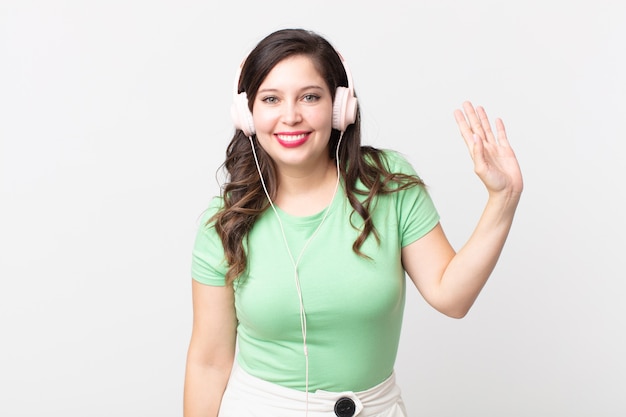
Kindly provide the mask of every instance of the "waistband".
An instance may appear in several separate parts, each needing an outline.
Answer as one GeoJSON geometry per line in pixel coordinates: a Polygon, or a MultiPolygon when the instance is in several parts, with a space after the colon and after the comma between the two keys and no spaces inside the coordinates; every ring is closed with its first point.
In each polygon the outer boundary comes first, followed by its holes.
{"type": "Polygon", "coordinates": [[[235,361],[231,375],[222,402],[219,417],[244,416],[262,416],[281,417],[305,416],[308,401],[308,417],[347,416],[372,417],[381,415],[390,417],[405,416],[404,405],[402,401],[400,390],[396,383],[394,374],[381,383],[367,390],[358,392],[347,391],[341,392],[332,392],[320,390],[308,393],[278,385],[253,376],[241,368],[235,361]],[[243,408],[254,409],[247,414],[243,408]]]}

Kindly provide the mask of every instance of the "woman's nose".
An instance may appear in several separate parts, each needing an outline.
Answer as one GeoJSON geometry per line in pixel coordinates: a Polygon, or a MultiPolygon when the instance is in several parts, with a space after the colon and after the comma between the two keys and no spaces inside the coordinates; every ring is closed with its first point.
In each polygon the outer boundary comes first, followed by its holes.
{"type": "Polygon", "coordinates": [[[288,102],[284,104],[283,117],[283,122],[290,125],[297,124],[302,120],[302,116],[299,108],[297,103],[293,102],[288,102]]]}

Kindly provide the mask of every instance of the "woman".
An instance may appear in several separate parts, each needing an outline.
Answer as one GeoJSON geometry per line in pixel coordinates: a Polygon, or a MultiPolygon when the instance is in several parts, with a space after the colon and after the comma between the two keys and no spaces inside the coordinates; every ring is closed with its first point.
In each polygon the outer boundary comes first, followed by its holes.
{"type": "Polygon", "coordinates": [[[456,253],[443,232],[436,209],[416,172],[399,154],[361,145],[359,113],[348,67],[331,45],[317,34],[302,30],[278,30],[260,41],[241,66],[233,107],[236,131],[228,147],[224,166],[230,176],[221,196],[213,200],[202,221],[193,251],[192,278],[194,321],[186,368],[184,403],[185,417],[307,416],[379,416],[397,417],[406,415],[393,370],[399,339],[405,296],[405,272],[428,303],[447,316],[461,318],[468,312],[494,267],[506,239],[523,187],[519,165],[507,141],[502,120],[496,120],[497,138],[484,111],[466,102],[454,116],[489,196],[484,212],[468,242],[456,253]]]}

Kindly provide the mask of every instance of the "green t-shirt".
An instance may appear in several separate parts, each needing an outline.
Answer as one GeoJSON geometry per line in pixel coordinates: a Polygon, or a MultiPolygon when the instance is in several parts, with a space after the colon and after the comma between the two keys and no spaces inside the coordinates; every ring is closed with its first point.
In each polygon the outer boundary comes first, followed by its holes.
{"type": "MultiPolygon", "coordinates": [[[[373,221],[380,238],[380,244],[371,234],[360,249],[371,259],[358,256],[351,247],[360,232],[352,226],[362,226],[361,217],[353,211],[341,186],[332,203],[328,214],[317,234],[307,246],[297,268],[306,315],[309,364],[309,390],[346,391],[363,391],[381,382],[391,375],[396,357],[404,309],[406,282],[401,260],[401,248],[417,240],[434,228],[440,219],[425,187],[417,186],[409,189],[378,197],[371,209],[373,221]]],[[[247,239],[248,268],[235,284],[235,304],[238,323],[238,362],[243,369],[256,377],[297,390],[305,391],[305,361],[300,320],[300,309],[292,262],[286,249],[280,225],[272,209],[268,209],[257,219],[247,239]]],[[[216,197],[202,219],[193,250],[192,277],[205,285],[223,286],[227,267],[221,242],[214,228],[204,224],[222,206],[222,199],[216,197]]],[[[290,249],[295,260],[323,217],[325,212],[303,217],[292,216],[278,209],[290,249]]],[[[385,151],[391,172],[416,173],[405,159],[395,152],[385,151]]]]}

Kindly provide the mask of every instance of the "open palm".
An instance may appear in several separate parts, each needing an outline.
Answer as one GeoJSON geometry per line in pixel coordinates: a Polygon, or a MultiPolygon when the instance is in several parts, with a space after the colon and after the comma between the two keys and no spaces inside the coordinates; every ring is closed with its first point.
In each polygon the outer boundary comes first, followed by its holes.
{"type": "Polygon", "coordinates": [[[502,120],[498,118],[495,123],[497,136],[493,133],[485,109],[479,106],[475,107],[467,100],[463,105],[463,111],[456,109],[454,115],[457,123],[474,163],[474,170],[486,187],[490,194],[505,193],[511,195],[521,194],[523,188],[523,181],[521,171],[515,154],[508,141],[502,120]]]}

